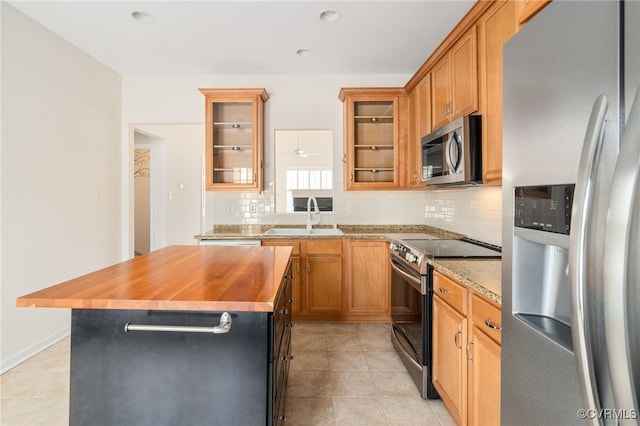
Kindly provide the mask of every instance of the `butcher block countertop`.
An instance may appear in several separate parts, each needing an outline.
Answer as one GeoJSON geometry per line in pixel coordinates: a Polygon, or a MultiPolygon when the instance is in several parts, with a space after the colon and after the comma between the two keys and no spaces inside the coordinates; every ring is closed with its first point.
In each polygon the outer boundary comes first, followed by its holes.
{"type": "Polygon", "coordinates": [[[68,281],[18,298],[17,307],[47,307],[89,309],[117,309],[209,311],[273,312],[274,302],[287,268],[292,248],[287,246],[279,247],[223,247],[201,246],[170,246],[108,267],[68,281]]]}

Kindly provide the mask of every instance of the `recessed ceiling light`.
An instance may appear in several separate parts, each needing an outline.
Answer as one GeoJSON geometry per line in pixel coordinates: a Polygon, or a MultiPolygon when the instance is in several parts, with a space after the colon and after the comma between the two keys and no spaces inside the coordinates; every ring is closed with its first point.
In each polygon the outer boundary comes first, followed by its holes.
{"type": "Polygon", "coordinates": [[[296,52],[297,55],[303,57],[307,57],[312,55],[313,53],[314,52],[310,49],[306,49],[302,48],[304,49],[298,49],[296,52]]]}
{"type": "Polygon", "coordinates": [[[328,23],[335,22],[339,20],[341,16],[339,12],[335,10],[325,10],[320,14],[320,18],[323,22],[328,23]]]}
{"type": "Polygon", "coordinates": [[[142,23],[151,23],[155,22],[156,18],[154,16],[142,11],[134,11],[131,15],[134,19],[142,23]]]}

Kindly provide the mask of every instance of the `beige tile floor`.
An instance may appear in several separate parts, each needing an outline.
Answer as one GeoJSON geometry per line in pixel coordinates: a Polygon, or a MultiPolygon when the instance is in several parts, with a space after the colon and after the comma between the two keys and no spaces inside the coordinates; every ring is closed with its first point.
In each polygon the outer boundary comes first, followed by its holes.
{"type": "Polygon", "coordinates": [[[423,400],[390,342],[390,329],[389,324],[317,323],[298,323],[293,326],[292,339],[292,353],[294,357],[290,367],[287,391],[286,426],[309,425],[353,426],[360,425],[398,426],[403,425],[419,426],[454,425],[453,421],[440,400],[434,401],[423,400]]]}
{"type": "MultiPolygon", "coordinates": [[[[455,424],[440,401],[424,401],[420,396],[389,340],[389,326],[384,324],[323,323],[296,323],[293,329],[292,342],[292,360],[287,391],[287,426],[308,425],[356,426],[395,425],[435,426],[455,424]]],[[[65,339],[0,376],[0,426],[22,425],[39,426],[68,425],[69,371],[70,339],[65,339]]]]}

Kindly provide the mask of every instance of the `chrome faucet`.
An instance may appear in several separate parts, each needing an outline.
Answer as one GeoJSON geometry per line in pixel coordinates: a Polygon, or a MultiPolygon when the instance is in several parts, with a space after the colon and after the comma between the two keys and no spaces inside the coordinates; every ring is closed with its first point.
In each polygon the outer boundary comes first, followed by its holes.
{"type": "Polygon", "coordinates": [[[307,203],[307,212],[308,214],[306,228],[309,232],[312,228],[312,225],[316,225],[320,222],[319,213],[319,209],[317,201],[314,197],[309,197],[307,203]],[[312,216],[311,205],[313,201],[314,207],[314,214],[316,215],[317,219],[313,219],[312,216]]]}

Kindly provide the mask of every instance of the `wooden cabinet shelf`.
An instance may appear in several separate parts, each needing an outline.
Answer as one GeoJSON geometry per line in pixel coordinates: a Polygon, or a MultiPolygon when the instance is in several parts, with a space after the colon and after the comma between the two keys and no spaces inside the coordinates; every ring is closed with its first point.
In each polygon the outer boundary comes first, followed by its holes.
{"type": "Polygon", "coordinates": [[[263,164],[263,104],[269,99],[265,89],[199,89],[205,96],[206,143],[205,148],[206,190],[262,190],[263,186],[262,168],[263,164]]]}
{"type": "Polygon", "coordinates": [[[395,188],[399,186],[399,154],[401,127],[406,125],[404,117],[406,113],[406,102],[400,102],[405,96],[403,89],[391,88],[342,88],[338,98],[344,103],[345,119],[345,186],[347,190],[367,190],[395,188]]]}

